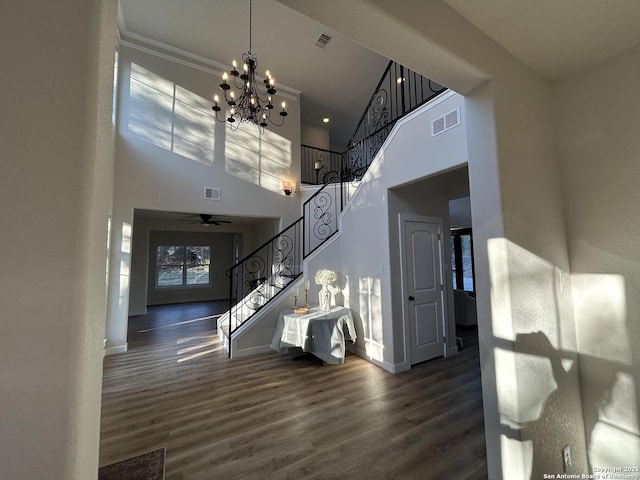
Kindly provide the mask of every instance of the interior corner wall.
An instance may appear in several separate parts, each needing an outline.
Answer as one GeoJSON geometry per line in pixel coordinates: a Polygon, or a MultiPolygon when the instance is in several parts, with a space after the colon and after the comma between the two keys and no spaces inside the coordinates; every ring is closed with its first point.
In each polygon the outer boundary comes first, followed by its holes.
{"type": "Polygon", "coordinates": [[[63,478],[77,480],[97,477],[102,369],[102,341],[104,332],[106,243],[113,174],[113,137],[111,119],[111,88],[113,84],[113,61],[116,42],[116,1],[61,1],[53,3],[0,2],[0,58],[2,62],[2,105],[0,153],[2,164],[0,211],[2,219],[0,293],[0,479],[63,478]]]}
{"type": "Polygon", "coordinates": [[[469,166],[480,351],[481,356],[486,437],[489,473],[492,478],[526,478],[534,472],[562,471],[561,445],[572,445],[573,472],[584,472],[588,470],[583,429],[561,428],[547,420],[550,415],[581,420],[580,385],[577,368],[571,369],[568,375],[560,375],[556,372],[538,370],[522,362],[529,355],[545,356],[544,349],[526,353],[516,348],[519,335],[540,330],[553,347],[551,355],[563,352],[566,347],[576,344],[573,319],[558,316],[557,298],[549,283],[553,277],[537,276],[533,260],[527,264],[531,269],[529,275],[517,258],[543,259],[561,271],[568,272],[569,268],[559,163],[555,141],[553,106],[550,84],[534,76],[524,68],[515,68],[511,76],[489,82],[465,96],[468,117],[469,166]],[[529,417],[530,403],[526,380],[533,377],[542,382],[548,377],[557,383],[565,402],[549,402],[557,412],[540,411],[538,417],[529,417]],[[521,424],[506,436],[505,428],[511,426],[507,410],[518,419],[529,418],[534,428],[523,429],[521,424]],[[535,286],[538,290],[526,289],[530,278],[541,279],[535,286]],[[506,378],[517,387],[514,391],[506,387],[506,378]],[[501,248],[491,248],[503,239],[505,243],[501,248]],[[528,307],[531,314],[522,313],[528,307]],[[495,265],[505,266],[496,270],[495,265]]]}
{"type": "Polygon", "coordinates": [[[505,234],[502,213],[502,203],[497,162],[497,150],[495,134],[495,114],[493,106],[494,87],[493,82],[488,82],[465,95],[465,118],[467,125],[469,183],[471,202],[471,214],[474,243],[473,247],[479,350],[481,361],[481,370],[488,477],[498,480],[516,479],[516,475],[503,477],[503,461],[507,456],[501,444],[501,416],[498,405],[498,394],[496,386],[496,379],[498,372],[495,357],[493,322],[492,318],[490,262],[488,252],[488,244],[491,238],[504,238],[505,234]]]}
{"type": "Polygon", "coordinates": [[[640,102],[637,91],[640,74],[640,45],[630,51],[589,70],[561,81],[555,87],[555,102],[572,275],[580,278],[583,296],[576,299],[576,326],[580,359],[580,377],[590,464],[601,467],[624,458],[624,465],[640,464],[640,450],[638,418],[640,393],[640,293],[640,224],[637,220],[640,202],[638,183],[640,176],[640,137],[638,133],[640,102]]]}
{"type": "Polygon", "coordinates": [[[225,123],[217,123],[211,114],[210,99],[217,91],[218,77],[208,67],[183,61],[174,61],[165,54],[156,55],[150,47],[141,48],[127,39],[123,39],[119,51],[118,107],[115,178],[107,322],[107,336],[109,351],[126,351],[131,273],[131,245],[138,242],[133,237],[135,209],[277,219],[286,226],[299,216],[300,204],[295,197],[287,197],[283,193],[280,180],[300,181],[300,116],[298,95],[287,101],[289,114],[283,127],[268,129],[261,137],[253,125],[244,125],[231,135],[225,123]],[[220,188],[221,197],[216,201],[204,198],[204,187],[220,188]],[[247,144],[254,150],[246,150],[247,144]]]}

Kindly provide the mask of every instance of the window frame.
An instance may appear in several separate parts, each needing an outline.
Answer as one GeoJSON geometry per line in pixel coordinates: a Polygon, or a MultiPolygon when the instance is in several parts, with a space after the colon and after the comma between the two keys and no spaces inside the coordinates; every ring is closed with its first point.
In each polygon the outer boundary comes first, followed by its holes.
{"type": "Polygon", "coordinates": [[[450,230],[452,255],[452,279],[453,288],[475,293],[476,282],[475,275],[475,266],[472,228],[455,228],[450,230]],[[461,237],[467,235],[469,236],[469,246],[471,257],[471,270],[473,286],[473,290],[466,290],[464,287],[464,268],[458,268],[458,266],[463,266],[462,243],[461,237]]]}
{"type": "Polygon", "coordinates": [[[211,257],[212,250],[211,245],[177,244],[169,245],[156,245],[155,252],[155,288],[158,290],[167,290],[201,288],[209,288],[212,286],[211,257]],[[159,280],[161,267],[168,267],[166,266],[181,267],[182,272],[180,284],[160,285],[159,280]],[[161,264],[159,257],[160,249],[173,248],[182,249],[182,262],[174,264],[161,264]],[[188,283],[189,275],[189,269],[194,266],[208,266],[208,281],[205,283],[188,283]],[[189,264],[188,249],[206,249],[208,256],[202,263],[189,264]]]}

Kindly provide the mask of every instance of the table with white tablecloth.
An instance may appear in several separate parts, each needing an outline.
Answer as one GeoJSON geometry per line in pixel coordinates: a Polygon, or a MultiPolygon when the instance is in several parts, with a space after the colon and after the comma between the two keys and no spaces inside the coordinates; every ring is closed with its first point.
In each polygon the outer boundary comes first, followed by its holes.
{"type": "Polygon", "coordinates": [[[310,308],[307,314],[296,314],[290,309],[281,311],[271,347],[279,352],[284,352],[290,348],[299,347],[305,352],[310,353],[326,363],[333,364],[344,364],[345,348],[345,339],[347,338],[353,342],[357,339],[352,315],[349,309],[337,305],[327,311],[321,311],[318,307],[310,308]]]}

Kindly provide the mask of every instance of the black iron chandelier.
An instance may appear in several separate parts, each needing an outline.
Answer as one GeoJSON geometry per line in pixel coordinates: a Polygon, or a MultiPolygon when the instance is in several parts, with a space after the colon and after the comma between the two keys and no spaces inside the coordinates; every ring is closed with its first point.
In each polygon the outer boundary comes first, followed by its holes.
{"type": "Polygon", "coordinates": [[[226,71],[222,77],[222,82],[219,86],[223,93],[224,100],[229,108],[229,116],[225,119],[218,118],[218,114],[221,110],[218,96],[214,95],[214,104],[212,108],[216,113],[216,119],[221,122],[227,122],[233,130],[237,129],[241,123],[252,123],[258,126],[260,133],[264,133],[264,129],[270,123],[275,126],[282,126],[287,115],[285,101],[281,103],[282,110],[278,113],[282,118],[281,123],[276,123],[269,117],[274,109],[273,98],[276,93],[275,82],[267,69],[261,92],[258,86],[260,82],[256,80],[257,58],[252,51],[252,0],[249,0],[249,51],[242,55],[242,72],[237,71],[237,62],[233,60],[233,67],[228,75],[226,71]],[[233,83],[239,94],[234,93],[230,84],[229,80],[233,83]],[[230,73],[232,80],[228,78],[230,73]]]}

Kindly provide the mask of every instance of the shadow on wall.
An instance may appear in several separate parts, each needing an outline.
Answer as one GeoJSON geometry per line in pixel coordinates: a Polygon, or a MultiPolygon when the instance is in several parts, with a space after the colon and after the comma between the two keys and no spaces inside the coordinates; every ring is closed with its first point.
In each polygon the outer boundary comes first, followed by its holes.
{"type": "Polygon", "coordinates": [[[131,63],[129,79],[127,131],[150,144],[188,159],[207,164],[214,164],[215,118],[209,101],[163,77],[135,63],[131,63]]]}
{"type": "Polygon", "coordinates": [[[118,304],[120,309],[124,309],[128,308],[128,297],[130,277],[130,262],[132,238],[132,224],[123,221],[120,240],[120,246],[121,260],[118,266],[117,273],[119,280],[118,290],[119,294],[118,304]]]}
{"type": "MultiPolygon", "coordinates": [[[[357,284],[353,285],[349,276],[337,272],[337,279],[329,289],[331,293],[331,304],[343,306],[352,310],[357,336],[356,344],[358,349],[362,349],[363,353],[370,359],[380,362],[384,362],[384,345],[380,279],[371,277],[361,277],[357,279],[357,284]],[[351,295],[354,290],[358,295],[351,295]]],[[[316,291],[309,293],[309,304],[317,303],[316,291]]]]}
{"type": "Polygon", "coordinates": [[[217,159],[216,150],[224,153],[225,172],[229,174],[274,192],[282,191],[282,181],[291,178],[292,152],[291,141],[269,130],[260,135],[257,126],[252,124],[244,124],[233,130],[228,123],[216,128],[217,121],[211,109],[211,101],[133,62],[130,69],[127,101],[128,107],[127,132],[148,143],[184,158],[208,165],[213,165],[217,159]]]}
{"type": "Polygon", "coordinates": [[[500,439],[503,479],[536,479],[563,472],[563,448],[570,446],[572,465],[565,471],[570,474],[587,474],[605,468],[640,464],[640,440],[630,351],[626,327],[624,278],[613,275],[575,275],[569,278],[554,266],[505,239],[491,239],[488,245],[491,279],[492,343],[495,365],[497,404],[501,422],[500,439]]]}
{"type": "Polygon", "coordinates": [[[359,279],[359,313],[362,324],[366,355],[370,358],[380,362],[384,361],[384,346],[381,295],[381,288],[380,279],[369,277],[364,277],[359,279]]]}
{"type": "Polygon", "coordinates": [[[227,124],[225,128],[225,172],[274,192],[282,192],[282,179],[289,179],[292,160],[292,146],[289,140],[268,130],[261,135],[255,125],[245,123],[235,131],[227,124]]]}
{"type": "Polygon", "coordinates": [[[628,335],[624,278],[618,275],[590,274],[577,274],[572,276],[574,306],[577,328],[579,361],[587,444],[590,464],[593,469],[600,468],[640,465],[640,433],[637,408],[636,386],[632,374],[634,370],[628,335]]]}

